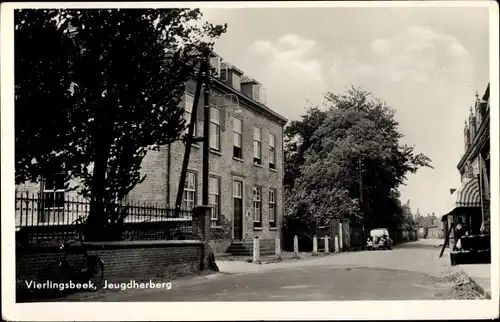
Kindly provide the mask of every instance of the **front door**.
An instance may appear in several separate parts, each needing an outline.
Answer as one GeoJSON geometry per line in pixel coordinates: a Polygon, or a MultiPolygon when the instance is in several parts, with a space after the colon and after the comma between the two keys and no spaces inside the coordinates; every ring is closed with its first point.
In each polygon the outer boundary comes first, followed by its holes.
{"type": "Polygon", "coordinates": [[[241,240],[243,237],[243,182],[235,180],[233,183],[233,220],[234,218],[233,227],[233,238],[236,240],[241,240]]]}

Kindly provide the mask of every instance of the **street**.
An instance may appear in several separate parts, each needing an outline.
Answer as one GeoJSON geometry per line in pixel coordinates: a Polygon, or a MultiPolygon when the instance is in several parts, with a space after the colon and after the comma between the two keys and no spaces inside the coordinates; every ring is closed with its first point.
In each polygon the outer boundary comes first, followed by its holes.
{"type": "MultiPolygon", "coordinates": [[[[172,290],[141,290],[109,291],[94,295],[90,298],[78,300],[107,301],[335,301],[344,300],[348,301],[361,300],[431,300],[463,298],[464,294],[456,294],[451,283],[442,278],[443,274],[450,272],[448,256],[438,259],[439,249],[436,244],[429,244],[427,240],[399,245],[389,251],[369,251],[335,254],[315,259],[288,261],[277,263],[259,265],[243,262],[219,261],[220,273],[216,274],[172,281],[172,290]]],[[[474,290],[470,289],[464,298],[478,298],[474,290]]],[[[76,300],[77,296],[65,299],[70,301],[76,300]]]]}

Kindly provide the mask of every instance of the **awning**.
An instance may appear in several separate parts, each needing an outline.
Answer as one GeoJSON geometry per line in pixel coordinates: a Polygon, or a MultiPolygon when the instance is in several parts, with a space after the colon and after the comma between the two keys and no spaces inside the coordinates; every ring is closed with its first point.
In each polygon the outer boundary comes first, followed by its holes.
{"type": "Polygon", "coordinates": [[[476,178],[468,178],[463,180],[460,188],[453,192],[450,197],[449,202],[449,206],[448,211],[443,217],[450,214],[455,210],[459,208],[477,208],[481,207],[480,191],[478,179],[476,178]]]}

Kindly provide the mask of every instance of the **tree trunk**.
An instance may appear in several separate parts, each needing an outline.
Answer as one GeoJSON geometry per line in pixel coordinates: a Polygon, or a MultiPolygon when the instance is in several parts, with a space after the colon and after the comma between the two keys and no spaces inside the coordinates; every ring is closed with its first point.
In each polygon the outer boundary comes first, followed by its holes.
{"type": "Polygon", "coordinates": [[[91,241],[115,240],[122,236],[114,236],[111,231],[108,231],[110,226],[108,222],[110,215],[107,205],[111,202],[106,190],[106,177],[108,162],[111,151],[111,147],[113,140],[113,132],[114,114],[111,110],[112,106],[111,100],[108,95],[106,102],[106,106],[101,108],[99,119],[96,116],[97,128],[93,143],[95,147],[94,164],[91,191],[91,197],[90,210],[86,225],[85,239],[91,241]]]}

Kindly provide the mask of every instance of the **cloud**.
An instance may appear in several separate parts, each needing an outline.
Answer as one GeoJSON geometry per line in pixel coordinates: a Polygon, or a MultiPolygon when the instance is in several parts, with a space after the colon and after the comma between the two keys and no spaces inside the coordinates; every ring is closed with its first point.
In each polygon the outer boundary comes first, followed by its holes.
{"type": "Polygon", "coordinates": [[[379,70],[385,70],[388,79],[395,82],[406,81],[423,84],[428,84],[434,81],[441,79],[448,81],[453,79],[467,77],[472,77],[473,69],[472,59],[470,54],[457,38],[449,35],[439,33],[428,27],[422,26],[414,26],[403,31],[391,37],[375,39],[370,45],[370,50],[375,56],[373,63],[377,65],[379,70]]]}
{"type": "Polygon", "coordinates": [[[304,106],[307,101],[318,105],[322,99],[322,94],[325,90],[325,84],[323,66],[321,58],[321,48],[315,40],[305,38],[295,34],[288,34],[272,41],[260,39],[253,42],[248,49],[245,61],[247,66],[252,66],[252,68],[245,69],[256,75],[251,75],[260,81],[269,89],[267,97],[269,105],[278,112],[283,114],[290,118],[297,118],[304,112],[304,106]]]}

